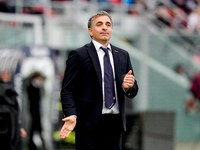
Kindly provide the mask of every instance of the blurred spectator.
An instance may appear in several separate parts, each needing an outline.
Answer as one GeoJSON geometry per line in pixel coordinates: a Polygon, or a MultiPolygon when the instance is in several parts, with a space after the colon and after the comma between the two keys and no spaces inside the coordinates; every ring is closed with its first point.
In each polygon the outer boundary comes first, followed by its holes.
{"type": "Polygon", "coordinates": [[[187,33],[199,33],[200,29],[200,5],[198,5],[198,7],[188,16],[188,20],[187,33]]]}
{"type": "Polygon", "coordinates": [[[23,10],[24,15],[25,14],[29,14],[42,15],[44,14],[44,6],[42,5],[35,5],[37,6],[29,7],[24,7],[23,10]]]}
{"type": "Polygon", "coordinates": [[[121,0],[109,0],[109,2],[113,5],[120,5],[121,4],[121,0]]]}
{"type": "Polygon", "coordinates": [[[135,5],[135,0],[123,0],[122,2],[126,5],[124,6],[131,7],[134,3],[135,5]]]}
{"type": "Polygon", "coordinates": [[[9,13],[15,13],[15,6],[13,5],[15,2],[15,0],[0,0],[0,12],[9,13]]]}
{"type": "Polygon", "coordinates": [[[185,4],[187,8],[188,12],[189,13],[190,13],[195,10],[200,3],[200,0],[186,0],[185,4]]]}
{"type": "Polygon", "coordinates": [[[5,1],[0,1],[0,12],[8,13],[9,11],[9,7],[8,9],[7,2],[5,1]]]}
{"type": "Polygon", "coordinates": [[[154,22],[158,27],[162,28],[171,27],[172,20],[171,11],[168,7],[163,4],[164,3],[159,2],[157,5],[157,11],[155,15],[156,19],[155,18],[154,22]]]}
{"type": "Polygon", "coordinates": [[[196,100],[200,100],[200,72],[199,72],[195,73],[195,74],[192,80],[190,89],[193,95],[196,100]]]}
{"type": "Polygon", "coordinates": [[[43,84],[44,78],[45,80],[44,76],[39,73],[35,72],[31,78],[31,79],[30,83],[27,88],[27,92],[30,105],[30,112],[32,121],[31,126],[29,141],[29,145],[28,145],[30,150],[37,150],[38,148],[36,144],[33,139],[34,135],[38,133],[43,145],[43,148],[45,148],[45,143],[42,134],[41,117],[40,109],[41,109],[40,105],[41,99],[41,88],[43,84]]]}
{"type": "Polygon", "coordinates": [[[177,64],[174,69],[176,73],[184,76],[188,79],[190,80],[190,78],[187,72],[185,67],[183,67],[185,66],[181,64],[177,64]]]}
{"type": "Polygon", "coordinates": [[[3,120],[1,120],[1,123],[0,127],[1,127],[0,131],[0,135],[1,147],[6,150],[22,150],[22,145],[21,137],[26,138],[26,132],[22,127],[20,131],[20,121],[19,116],[20,112],[18,103],[17,98],[16,98],[18,94],[17,94],[11,81],[11,76],[9,72],[5,71],[2,71],[0,75],[0,111],[1,119],[3,118],[3,120]]]}
{"type": "Polygon", "coordinates": [[[187,13],[189,12],[189,11],[186,5],[186,0],[171,0],[171,2],[175,4],[175,5],[183,10],[187,13]]]}
{"type": "Polygon", "coordinates": [[[135,2],[129,6],[130,8],[128,10],[128,14],[133,15],[140,15],[144,13],[148,8],[145,2],[143,1],[145,0],[136,0],[132,1],[135,2]]]}
{"type": "Polygon", "coordinates": [[[178,64],[175,68],[175,72],[179,74],[185,74],[186,70],[185,72],[185,67],[182,65],[178,64]]]}
{"type": "Polygon", "coordinates": [[[192,57],[192,59],[199,67],[200,65],[200,55],[198,53],[194,53],[192,57]]]}
{"type": "Polygon", "coordinates": [[[178,7],[173,7],[171,8],[172,16],[172,27],[176,29],[186,29],[187,25],[187,16],[188,16],[183,9],[182,9],[178,7]]]}
{"type": "Polygon", "coordinates": [[[9,72],[5,71],[3,71],[2,73],[1,71],[0,79],[1,81],[0,82],[5,83],[10,83],[11,81],[11,76],[9,72]]]}

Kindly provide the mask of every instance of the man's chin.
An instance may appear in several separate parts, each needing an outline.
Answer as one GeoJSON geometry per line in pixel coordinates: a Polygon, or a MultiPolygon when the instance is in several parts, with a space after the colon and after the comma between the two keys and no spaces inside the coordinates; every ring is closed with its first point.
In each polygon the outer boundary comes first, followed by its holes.
{"type": "Polygon", "coordinates": [[[106,42],[110,40],[111,39],[107,37],[103,37],[102,40],[102,41],[106,42]]]}

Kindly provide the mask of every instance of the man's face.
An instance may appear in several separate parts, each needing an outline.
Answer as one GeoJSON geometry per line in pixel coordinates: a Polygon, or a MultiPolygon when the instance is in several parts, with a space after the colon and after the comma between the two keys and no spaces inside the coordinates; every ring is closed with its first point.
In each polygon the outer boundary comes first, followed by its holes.
{"type": "Polygon", "coordinates": [[[90,35],[91,36],[93,37],[91,38],[98,42],[104,45],[105,44],[107,44],[111,37],[112,31],[112,25],[111,21],[108,16],[98,16],[100,17],[96,17],[93,22],[92,28],[89,28],[88,31],[90,35]]]}
{"type": "Polygon", "coordinates": [[[10,78],[10,74],[7,72],[3,72],[1,75],[1,77],[2,81],[6,83],[7,82],[9,82],[11,77],[10,78]]]}

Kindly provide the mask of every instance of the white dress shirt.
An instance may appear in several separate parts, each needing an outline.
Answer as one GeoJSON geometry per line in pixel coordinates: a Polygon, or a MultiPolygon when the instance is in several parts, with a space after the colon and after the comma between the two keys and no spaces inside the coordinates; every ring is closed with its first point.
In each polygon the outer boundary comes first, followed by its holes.
{"type": "Polygon", "coordinates": [[[100,48],[102,47],[106,48],[103,45],[94,40],[92,40],[93,43],[96,49],[100,64],[102,75],[102,83],[103,99],[103,107],[102,114],[118,114],[119,112],[118,101],[116,87],[115,73],[114,68],[114,63],[113,59],[112,50],[110,44],[108,44],[107,48],[109,48],[108,52],[109,54],[110,61],[112,68],[114,77],[114,81],[116,101],[115,105],[110,109],[108,109],[105,105],[105,99],[104,84],[104,71],[103,58],[105,54],[105,52],[100,48]]]}

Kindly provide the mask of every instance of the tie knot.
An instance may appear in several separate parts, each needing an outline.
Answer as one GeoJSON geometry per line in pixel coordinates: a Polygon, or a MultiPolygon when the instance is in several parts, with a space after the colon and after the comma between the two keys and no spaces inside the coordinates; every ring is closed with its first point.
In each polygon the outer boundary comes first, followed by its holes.
{"type": "Polygon", "coordinates": [[[108,48],[105,48],[101,47],[101,49],[106,53],[104,54],[108,54],[108,48]]]}

